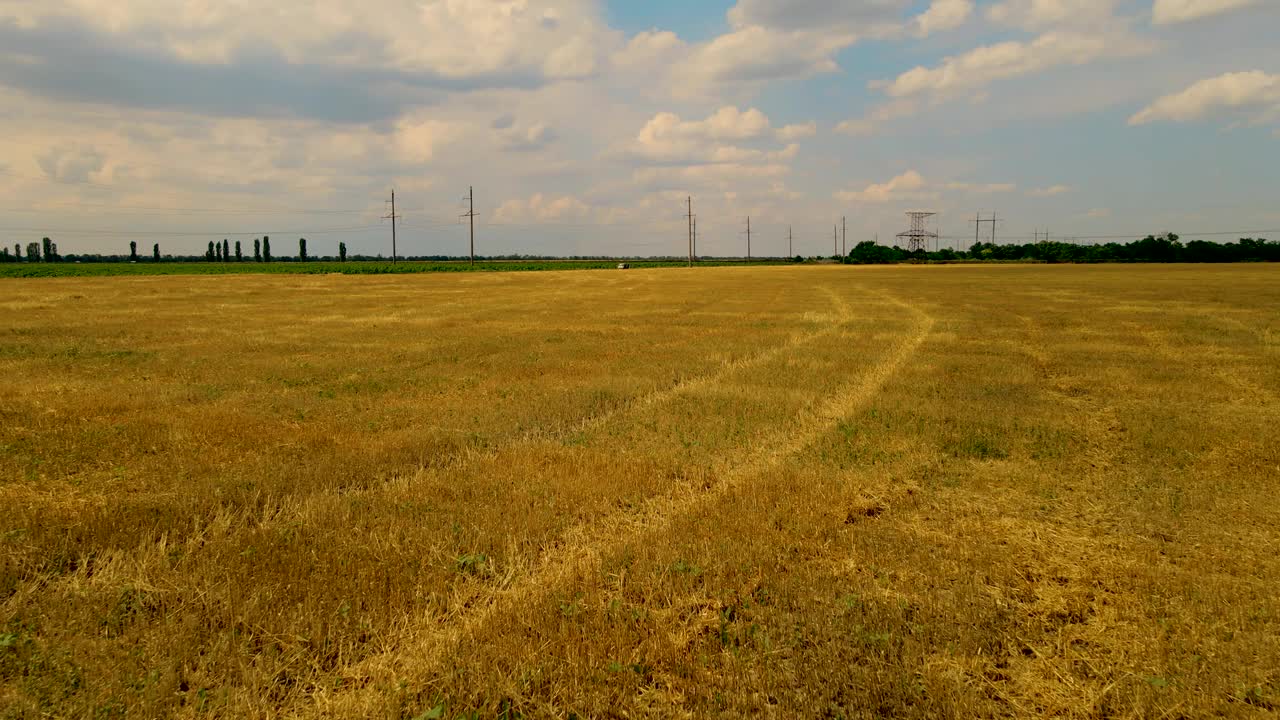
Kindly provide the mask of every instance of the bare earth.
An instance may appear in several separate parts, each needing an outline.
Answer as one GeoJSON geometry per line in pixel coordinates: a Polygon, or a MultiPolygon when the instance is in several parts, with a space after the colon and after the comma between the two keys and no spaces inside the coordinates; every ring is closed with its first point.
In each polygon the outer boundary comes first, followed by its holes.
{"type": "Polygon", "coordinates": [[[253,276],[0,280],[0,717],[749,717],[1253,717],[1280,710],[1280,266],[769,267],[394,276],[253,276]]]}

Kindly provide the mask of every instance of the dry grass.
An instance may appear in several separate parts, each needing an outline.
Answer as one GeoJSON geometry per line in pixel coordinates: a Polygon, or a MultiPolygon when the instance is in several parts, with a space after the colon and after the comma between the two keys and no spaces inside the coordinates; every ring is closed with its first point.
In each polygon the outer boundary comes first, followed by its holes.
{"type": "Polygon", "coordinates": [[[890,716],[1245,717],[1280,712],[1280,271],[1269,266],[1224,267],[768,268],[405,277],[193,277],[20,280],[0,283],[0,497],[0,717],[513,717],[890,716]]]}

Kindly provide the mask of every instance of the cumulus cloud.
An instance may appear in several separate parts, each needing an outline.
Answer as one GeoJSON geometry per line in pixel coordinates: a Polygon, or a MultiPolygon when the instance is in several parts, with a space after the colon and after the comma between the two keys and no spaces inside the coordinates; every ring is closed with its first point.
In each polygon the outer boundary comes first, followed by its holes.
{"type": "Polygon", "coordinates": [[[497,135],[499,147],[504,150],[519,152],[530,152],[544,149],[558,139],[557,133],[545,123],[536,123],[527,127],[511,126],[500,130],[497,135]]]}
{"type": "Polygon", "coordinates": [[[552,196],[536,193],[528,197],[507,200],[494,211],[494,220],[499,223],[546,222],[587,219],[591,214],[591,207],[581,200],[571,195],[552,196]]]}
{"type": "Polygon", "coordinates": [[[1034,31],[1064,26],[1076,27],[1087,26],[1098,26],[1111,20],[1114,12],[1115,0],[1004,0],[990,6],[987,11],[988,19],[997,23],[1034,31]]]}
{"type": "Polygon", "coordinates": [[[988,194],[1013,192],[1017,189],[1014,183],[975,183],[954,181],[948,182],[934,182],[926,180],[920,173],[914,170],[910,170],[884,183],[872,184],[861,190],[836,192],[835,197],[842,202],[853,203],[883,204],[893,201],[917,200],[936,197],[943,192],[974,194],[988,194]]]}
{"type": "Polygon", "coordinates": [[[1027,191],[1027,195],[1033,197],[1052,197],[1068,193],[1072,191],[1071,187],[1066,185],[1058,184],[1042,188],[1035,188],[1027,191]]]}
{"type": "Polygon", "coordinates": [[[774,141],[788,142],[816,134],[816,123],[796,124],[774,129],[768,117],[758,109],[750,108],[744,111],[732,106],[724,106],[704,120],[684,120],[678,115],[668,112],[659,113],[649,120],[641,130],[632,146],[633,155],[656,160],[685,160],[705,158],[715,162],[737,161],[745,157],[758,157],[763,155],[759,150],[737,147],[727,143],[749,141],[774,141]]]}
{"type": "Polygon", "coordinates": [[[397,123],[396,134],[396,143],[409,161],[424,164],[432,159],[438,146],[456,136],[458,130],[447,123],[428,119],[419,120],[405,117],[397,123]]]}
{"type": "Polygon", "coordinates": [[[246,12],[240,3],[199,0],[55,0],[33,3],[22,0],[5,0],[0,3],[0,16],[26,29],[70,20],[85,23],[106,37],[118,37],[135,46],[167,52],[185,61],[212,64],[234,63],[245,54],[271,49],[293,64],[318,61],[335,66],[393,68],[410,72],[426,71],[453,78],[517,71],[537,72],[553,78],[580,77],[594,70],[594,43],[601,26],[596,3],[585,0],[371,0],[355,5],[345,0],[275,0],[267,12],[246,12]]]}
{"type": "Polygon", "coordinates": [[[1030,42],[1010,41],[977,48],[958,56],[947,57],[938,66],[931,68],[921,66],[903,73],[892,81],[873,83],[873,87],[882,88],[890,97],[901,98],[925,94],[947,96],[985,86],[995,81],[1028,75],[1058,66],[1079,66],[1105,58],[1126,57],[1150,51],[1149,44],[1126,34],[1089,33],[1070,31],[1045,33],[1030,42]]]}
{"type": "Polygon", "coordinates": [[[1263,0],[1155,0],[1152,13],[1153,22],[1158,25],[1181,23],[1208,17],[1251,6],[1261,5],[1263,0]]]}
{"type": "MultiPolygon", "coordinates": [[[[863,39],[900,37],[909,32],[920,37],[959,26],[972,12],[973,0],[934,0],[924,13],[910,18],[911,0],[853,0],[845,3],[828,0],[739,0],[726,15],[731,30],[706,42],[689,46],[671,76],[677,80],[676,95],[692,97],[712,88],[811,76],[839,71],[836,55],[863,39]]],[[[647,55],[676,48],[675,39],[649,35],[632,41],[638,46],[628,49],[628,56],[647,55]]]]}
{"type": "Polygon", "coordinates": [[[1273,120],[1280,116],[1280,76],[1255,70],[1229,73],[1199,81],[1180,92],[1162,97],[1130,118],[1129,125],[1136,126],[1158,121],[1184,122],[1203,119],[1217,113],[1248,114],[1247,122],[1254,124],[1273,120]]]}
{"type": "Polygon", "coordinates": [[[836,198],[843,202],[857,202],[881,204],[908,196],[918,195],[928,184],[920,173],[914,170],[908,171],[884,183],[869,185],[861,191],[842,191],[836,193],[836,198]]]}
{"type": "Polygon", "coordinates": [[[105,160],[104,154],[92,147],[56,147],[39,156],[38,164],[49,179],[61,182],[80,183],[89,181],[91,175],[104,170],[105,160]]]}
{"type": "Polygon", "coordinates": [[[972,13],[974,8],[973,0],[934,0],[927,10],[912,20],[914,34],[918,37],[925,37],[934,33],[953,29],[960,26],[966,22],[972,13]]]}
{"type": "Polygon", "coordinates": [[[945,185],[947,190],[965,192],[977,194],[989,194],[1014,192],[1017,188],[1016,184],[1008,183],[985,183],[987,184],[975,183],[952,182],[945,185]]]}
{"type": "Polygon", "coordinates": [[[828,0],[739,0],[727,15],[730,24],[735,27],[758,25],[790,30],[837,26],[890,24],[899,19],[908,4],[905,0],[854,0],[843,2],[828,0]]]}
{"type": "Polygon", "coordinates": [[[672,76],[683,79],[682,94],[693,96],[700,94],[709,86],[758,82],[835,72],[838,68],[834,55],[854,43],[858,37],[850,32],[830,31],[819,32],[779,30],[757,25],[752,25],[725,34],[695,48],[677,67],[672,76]]]}

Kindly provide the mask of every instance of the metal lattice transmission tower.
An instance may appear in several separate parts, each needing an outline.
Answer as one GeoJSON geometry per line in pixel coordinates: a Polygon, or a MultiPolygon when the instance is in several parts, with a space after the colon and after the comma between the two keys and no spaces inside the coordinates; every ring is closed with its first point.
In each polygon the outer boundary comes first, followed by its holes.
{"type": "Polygon", "coordinates": [[[928,249],[930,240],[936,241],[939,237],[938,232],[932,232],[927,229],[927,222],[928,218],[936,216],[937,212],[911,211],[906,213],[910,220],[910,230],[896,235],[901,240],[906,240],[906,249],[911,252],[928,249]]]}

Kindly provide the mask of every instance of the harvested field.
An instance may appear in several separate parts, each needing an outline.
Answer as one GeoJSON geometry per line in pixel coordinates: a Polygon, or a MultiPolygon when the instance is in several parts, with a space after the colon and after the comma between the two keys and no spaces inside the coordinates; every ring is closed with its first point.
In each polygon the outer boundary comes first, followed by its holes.
{"type": "Polygon", "coordinates": [[[1280,712],[1280,267],[1230,266],[759,267],[391,276],[223,276],[7,279],[0,286],[0,717],[527,717],[1254,717],[1280,712]]]}

